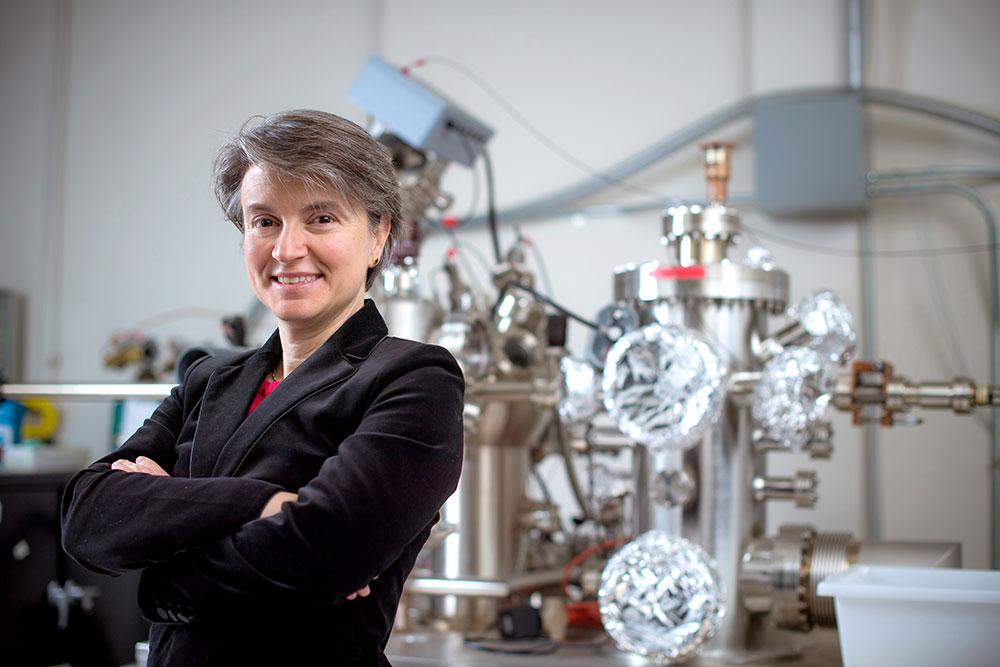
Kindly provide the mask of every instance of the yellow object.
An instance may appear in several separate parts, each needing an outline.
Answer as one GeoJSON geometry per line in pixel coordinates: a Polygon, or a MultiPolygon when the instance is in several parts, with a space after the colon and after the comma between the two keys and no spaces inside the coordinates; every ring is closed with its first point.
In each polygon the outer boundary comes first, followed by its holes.
{"type": "Polygon", "coordinates": [[[20,401],[26,410],[21,427],[21,436],[22,440],[38,439],[43,440],[50,440],[59,427],[59,414],[57,408],[50,401],[42,399],[25,399],[20,401]]]}

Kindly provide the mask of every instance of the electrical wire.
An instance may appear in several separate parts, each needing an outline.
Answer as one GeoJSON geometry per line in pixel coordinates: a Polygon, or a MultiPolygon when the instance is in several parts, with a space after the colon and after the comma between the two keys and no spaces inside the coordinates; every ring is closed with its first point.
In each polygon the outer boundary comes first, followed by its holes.
{"type": "Polygon", "coordinates": [[[220,319],[228,316],[229,314],[222,311],[209,308],[195,307],[179,307],[146,318],[132,325],[126,330],[147,330],[176,320],[189,318],[192,319],[220,319]]]}
{"type": "Polygon", "coordinates": [[[544,637],[520,639],[512,639],[481,637],[464,638],[463,643],[468,647],[487,652],[512,655],[543,655],[555,653],[561,646],[561,642],[544,637]]]}
{"type": "Polygon", "coordinates": [[[864,250],[831,248],[812,243],[794,240],[787,237],[749,226],[742,222],[743,229],[784,246],[819,254],[854,258],[869,257],[887,259],[909,259],[930,256],[938,256],[968,254],[991,251],[998,248],[998,244],[978,244],[937,248],[897,250],[864,250]]]}
{"type": "Polygon", "coordinates": [[[515,225],[518,242],[528,247],[531,251],[546,291],[549,295],[554,297],[555,292],[543,255],[535,242],[532,238],[524,236],[519,226],[515,225]]]}
{"type": "MultiPolygon", "coordinates": [[[[520,124],[552,151],[583,170],[597,180],[658,198],[658,205],[684,203],[679,199],[662,195],[634,185],[615,175],[592,168],[554,143],[531,123],[492,86],[469,68],[448,58],[433,56],[418,59],[403,69],[404,73],[427,64],[441,64],[459,71],[486,92],[520,124]]],[[[867,88],[861,91],[865,101],[892,107],[906,108],[944,119],[962,123],[995,134],[1000,134],[1000,121],[969,110],[906,94],[867,88]]],[[[957,254],[969,254],[993,250],[992,245],[976,245],[914,250],[859,250],[831,248],[796,240],[749,226],[744,223],[742,227],[745,231],[789,247],[824,255],[847,257],[867,257],[900,259],[957,254]]],[[[732,106],[679,133],[684,145],[703,135],[748,113],[758,104],[778,101],[786,98],[793,101],[799,98],[822,98],[828,91],[807,90],[802,92],[781,93],[750,99],[732,106]]],[[[998,170],[990,167],[958,167],[945,168],[953,171],[952,177],[982,178],[991,179],[998,177],[998,170]]],[[[918,173],[899,171],[868,172],[869,182],[904,177],[921,177],[918,173]]],[[[656,153],[651,149],[627,162],[631,171],[637,171],[653,161],[646,158],[646,153],[656,153]]],[[[496,212],[491,211],[489,218],[496,225],[496,212]]],[[[671,142],[660,142],[672,146],[671,142]]],[[[829,92],[843,92],[837,89],[829,92]]]]}
{"type": "MultiPolygon", "coordinates": [[[[568,317],[577,321],[584,325],[597,331],[602,331],[602,327],[596,323],[580,316],[557,303],[550,298],[535,289],[528,287],[514,281],[508,281],[502,288],[497,300],[497,306],[503,297],[508,289],[513,288],[519,289],[529,293],[539,300],[555,309],[568,317]]],[[[493,310],[496,312],[496,305],[493,310]]]]}
{"type": "Polygon", "coordinates": [[[461,73],[485,92],[518,123],[543,145],[553,153],[595,179],[620,189],[652,198],[661,204],[673,202],[673,198],[606,173],[591,166],[557,144],[534,125],[499,93],[492,85],[465,65],[446,57],[430,56],[416,60],[408,66],[403,68],[403,72],[407,73],[412,69],[430,64],[443,65],[461,73]]]}
{"type": "MultiPolygon", "coordinates": [[[[968,364],[957,337],[957,333],[952,325],[953,320],[948,300],[943,290],[944,283],[941,277],[938,263],[935,257],[929,256],[924,256],[921,261],[928,284],[928,291],[934,304],[938,321],[944,330],[958,375],[964,377],[971,377],[968,368],[968,364]]],[[[925,209],[916,206],[911,200],[910,207],[912,215],[911,220],[915,235],[921,247],[928,247],[933,245],[932,231],[927,223],[925,209]]]]}
{"type": "Polygon", "coordinates": [[[466,251],[478,260],[484,269],[486,275],[491,275],[491,268],[485,257],[473,246],[459,241],[454,229],[448,227],[442,224],[442,227],[448,235],[459,259],[463,263],[466,273],[472,282],[476,291],[481,294],[485,294],[483,288],[466,255],[466,251]]]}

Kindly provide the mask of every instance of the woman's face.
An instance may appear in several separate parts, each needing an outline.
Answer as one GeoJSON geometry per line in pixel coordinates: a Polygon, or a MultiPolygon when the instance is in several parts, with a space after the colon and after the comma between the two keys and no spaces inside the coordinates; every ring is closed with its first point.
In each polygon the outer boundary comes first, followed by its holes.
{"type": "Polygon", "coordinates": [[[310,186],[298,180],[282,177],[266,167],[250,166],[243,179],[241,194],[244,225],[244,256],[250,284],[257,297],[268,307],[285,327],[291,326],[304,333],[318,333],[337,328],[363,305],[366,273],[373,257],[379,257],[388,233],[388,223],[372,234],[365,211],[352,206],[335,190],[310,186]]]}

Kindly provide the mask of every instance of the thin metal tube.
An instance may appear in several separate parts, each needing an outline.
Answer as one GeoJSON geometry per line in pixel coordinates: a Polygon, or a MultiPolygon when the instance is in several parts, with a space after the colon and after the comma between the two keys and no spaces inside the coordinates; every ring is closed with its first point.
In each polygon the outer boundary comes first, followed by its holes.
{"type": "Polygon", "coordinates": [[[559,584],[563,573],[562,568],[538,571],[516,576],[507,581],[483,579],[461,579],[418,577],[407,580],[405,587],[408,592],[434,596],[453,595],[471,597],[505,598],[516,592],[538,590],[559,584]]]}
{"type": "MultiPolygon", "coordinates": [[[[861,281],[861,297],[864,326],[862,330],[862,352],[865,357],[871,359],[878,359],[877,345],[876,312],[874,292],[874,284],[873,235],[869,213],[865,210],[859,221],[859,247],[862,256],[860,261],[861,281]]],[[[881,479],[879,449],[880,439],[879,428],[877,424],[869,422],[864,425],[863,448],[865,464],[863,472],[863,505],[865,509],[863,533],[867,539],[880,539],[882,531],[881,520],[881,494],[880,483],[881,479]]]]}
{"type": "Polygon", "coordinates": [[[945,166],[936,166],[917,169],[903,169],[870,171],[867,175],[868,182],[872,184],[888,180],[913,180],[924,179],[931,180],[966,179],[1000,180],[1000,168],[971,165],[949,165],[945,166]]]}
{"type": "Polygon", "coordinates": [[[112,384],[60,383],[62,384],[8,384],[0,385],[0,399],[15,399],[38,398],[58,400],[110,400],[130,398],[163,398],[169,395],[175,384],[148,384],[144,383],[112,384]]]}
{"type": "Polygon", "coordinates": [[[863,81],[864,57],[864,19],[865,5],[864,0],[845,0],[847,32],[846,59],[846,77],[849,88],[856,91],[861,89],[863,81]]]}
{"type": "MultiPolygon", "coordinates": [[[[991,210],[975,189],[962,184],[942,181],[931,181],[918,183],[874,184],[869,186],[868,191],[872,196],[943,193],[958,195],[972,202],[982,214],[986,224],[990,253],[989,257],[990,311],[992,329],[991,350],[991,370],[990,385],[996,385],[1000,376],[1000,300],[1000,261],[998,249],[998,232],[996,222],[991,210]]],[[[1000,569],[1000,421],[994,407],[991,429],[992,451],[991,471],[992,475],[992,507],[991,534],[993,568],[1000,569]]]]}
{"type": "Polygon", "coordinates": [[[566,434],[564,433],[562,424],[559,420],[555,420],[556,436],[561,455],[564,461],[567,477],[573,494],[579,505],[583,514],[586,519],[593,519],[593,511],[586,499],[581,486],[572,461],[572,454],[566,434]]]}

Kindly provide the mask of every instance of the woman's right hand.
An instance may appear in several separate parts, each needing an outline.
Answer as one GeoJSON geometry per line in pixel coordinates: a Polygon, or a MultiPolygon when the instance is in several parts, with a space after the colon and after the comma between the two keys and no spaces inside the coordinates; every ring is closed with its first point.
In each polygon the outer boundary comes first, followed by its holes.
{"type": "Polygon", "coordinates": [[[278,514],[281,510],[284,503],[289,502],[294,502],[298,500],[298,495],[295,493],[281,491],[274,494],[267,502],[261,512],[259,518],[264,518],[278,514]]]}

